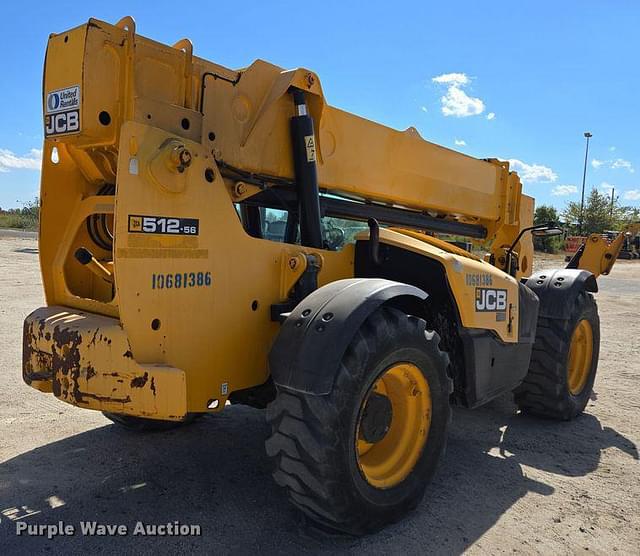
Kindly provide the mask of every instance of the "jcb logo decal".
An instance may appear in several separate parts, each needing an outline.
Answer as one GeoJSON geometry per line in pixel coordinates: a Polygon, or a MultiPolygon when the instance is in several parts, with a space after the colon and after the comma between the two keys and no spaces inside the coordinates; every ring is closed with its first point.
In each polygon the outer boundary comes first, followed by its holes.
{"type": "Polygon", "coordinates": [[[45,104],[45,136],[61,135],[72,133],[78,133],[80,129],[80,89],[79,85],[69,87],[60,89],[47,93],[45,104]]]}
{"type": "Polygon", "coordinates": [[[138,216],[129,216],[129,231],[132,232],[141,232],[142,230],[142,217],[138,216]]]}
{"type": "Polygon", "coordinates": [[[507,289],[476,288],[475,303],[476,312],[494,312],[505,311],[507,306],[507,289]]]}
{"type": "Polygon", "coordinates": [[[71,133],[75,133],[80,131],[80,119],[78,110],[74,110],[68,112],[58,113],[45,116],[45,136],[57,135],[71,133]]]}

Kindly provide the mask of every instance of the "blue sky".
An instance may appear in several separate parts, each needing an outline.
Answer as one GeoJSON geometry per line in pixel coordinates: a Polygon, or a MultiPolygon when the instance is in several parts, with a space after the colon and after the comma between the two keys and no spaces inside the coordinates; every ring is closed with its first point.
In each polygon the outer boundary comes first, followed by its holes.
{"type": "Polygon", "coordinates": [[[538,204],[551,203],[562,209],[568,200],[579,200],[584,154],[584,130],[592,131],[587,184],[607,191],[613,185],[623,204],[640,207],[640,2],[629,0],[517,1],[395,2],[258,2],[138,2],[6,2],[0,20],[4,101],[0,105],[0,208],[17,207],[37,194],[39,180],[38,161],[42,140],[41,91],[42,67],[48,33],[67,30],[93,16],[113,23],[125,14],[135,17],[139,34],[170,44],[185,36],[192,39],[196,54],[236,69],[259,57],[288,68],[302,66],[318,72],[329,103],[401,130],[413,124],[424,138],[474,156],[510,159],[538,204]]]}

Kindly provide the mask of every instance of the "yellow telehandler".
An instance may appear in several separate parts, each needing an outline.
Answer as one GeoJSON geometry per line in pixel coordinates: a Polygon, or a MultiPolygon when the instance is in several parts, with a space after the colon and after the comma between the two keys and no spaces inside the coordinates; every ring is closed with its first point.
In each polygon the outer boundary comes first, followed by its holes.
{"type": "Polygon", "coordinates": [[[415,129],[396,131],[327,105],[318,75],[306,69],[286,70],[260,60],[237,72],[194,56],[189,39],[168,46],[137,35],[133,19],[127,16],[114,25],[96,20],[49,37],[43,81],[44,143],[41,189],[40,260],[47,305],[32,312],[24,322],[23,378],[27,384],[75,406],[101,411],[112,421],[132,429],[155,430],[183,424],[237,402],[265,409],[272,433],[265,443],[277,483],[284,487],[292,503],[321,526],[355,534],[370,532],[398,519],[418,504],[444,450],[452,403],[473,408],[511,390],[521,410],[553,419],[571,419],[583,411],[592,389],[598,360],[599,322],[594,297],[597,275],[609,272],[620,247],[619,242],[589,241],[573,268],[532,272],[532,234],[557,234],[553,225],[532,227],[533,199],[523,195],[519,178],[504,161],[475,159],[423,140],[415,129]],[[489,247],[483,258],[441,238],[446,234],[489,247]]]}

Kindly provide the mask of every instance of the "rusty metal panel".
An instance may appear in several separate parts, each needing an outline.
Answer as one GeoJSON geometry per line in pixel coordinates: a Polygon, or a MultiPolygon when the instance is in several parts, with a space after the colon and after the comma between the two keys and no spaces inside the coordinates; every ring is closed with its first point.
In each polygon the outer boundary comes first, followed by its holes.
{"type": "Polygon", "coordinates": [[[23,345],[23,378],[26,383],[40,390],[51,391],[61,400],[77,406],[96,410],[173,420],[180,420],[187,414],[185,374],[182,370],[165,365],[141,365],[135,360],[125,333],[118,320],[109,317],[71,310],[64,307],[54,306],[37,309],[25,319],[23,345]]]}

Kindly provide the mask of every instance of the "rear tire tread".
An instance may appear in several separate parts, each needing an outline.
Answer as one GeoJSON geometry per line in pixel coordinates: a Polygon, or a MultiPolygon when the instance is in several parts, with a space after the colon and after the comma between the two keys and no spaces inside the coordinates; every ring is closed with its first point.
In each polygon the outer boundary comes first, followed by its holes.
{"type": "MultiPolygon", "coordinates": [[[[339,416],[339,410],[331,396],[318,396],[279,388],[277,397],[267,408],[267,420],[272,429],[272,433],[265,443],[267,455],[275,462],[274,480],[286,489],[289,499],[295,506],[322,526],[354,534],[361,534],[379,529],[385,523],[378,516],[366,515],[355,515],[351,510],[348,494],[341,483],[331,478],[332,465],[325,463],[342,459],[340,439],[338,432],[326,426],[328,414],[339,416]]],[[[448,355],[438,349],[439,337],[435,332],[425,332],[425,321],[415,317],[403,318],[405,315],[396,310],[384,309],[370,316],[355,336],[346,352],[336,378],[334,389],[345,387],[354,380],[358,369],[366,362],[382,340],[389,335],[391,330],[403,327],[410,333],[419,330],[426,334],[427,346],[433,346],[433,353],[446,369],[449,362],[448,355]]],[[[453,381],[447,376],[449,395],[453,390],[453,381]]],[[[447,416],[447,423],[451,418],[450,409],[447,416]]]]}

